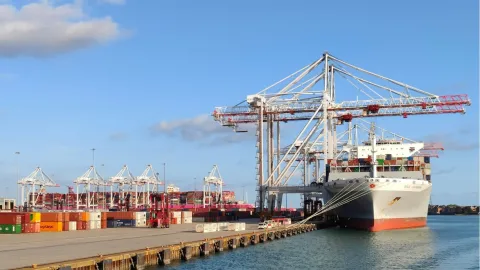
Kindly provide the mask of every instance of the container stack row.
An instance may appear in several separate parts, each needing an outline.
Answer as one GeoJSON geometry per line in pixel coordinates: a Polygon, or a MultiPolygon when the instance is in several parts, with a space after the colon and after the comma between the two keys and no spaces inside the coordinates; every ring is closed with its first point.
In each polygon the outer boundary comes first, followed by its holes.
{"type": "Polygon", "coordinates": [[[170,213],[170,224],[189,224],[193,222],[193,216],[191,211],[173,211],[171,212],[170,213]]]}
{"type": "Polygon", "coordinates": [[[131,227],[147,227],[147,212],[105,212],[106,218],[106,228],[131,227]]]}

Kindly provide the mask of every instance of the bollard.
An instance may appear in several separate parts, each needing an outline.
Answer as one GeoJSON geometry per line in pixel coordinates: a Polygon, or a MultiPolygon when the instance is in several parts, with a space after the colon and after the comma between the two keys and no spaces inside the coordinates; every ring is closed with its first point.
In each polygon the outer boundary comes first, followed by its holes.
{"type": "Polygon", "coordinates": [[[158,260],[159,258],[158,264],[161,265],[169,265],[171,262],[171,250],[169,249],[165,249],[158,253],[158,260]]]}
{"type": "Polygon", "coordinates": [[[104,260],[98,263],[97,264],[97,269],[100,270],[112,270],[113,268],[112,263],[112,259],[104,259],[104,260]]]}

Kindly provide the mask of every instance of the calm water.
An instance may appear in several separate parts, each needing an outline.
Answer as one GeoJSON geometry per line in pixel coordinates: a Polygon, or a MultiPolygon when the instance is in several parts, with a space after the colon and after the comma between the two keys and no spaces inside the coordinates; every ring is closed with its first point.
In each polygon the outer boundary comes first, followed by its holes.
{"type": "Polygon", "coordinates": [[[479,216],[429,216],[427,228],[372,233],[359,231],[340,229],[333,229],[321,230],[244,248],[213,255],[207,258],[197,258],[185,263],[178,263],[158,269],[306,269],[461,269],[479,269],[479,216]]]}

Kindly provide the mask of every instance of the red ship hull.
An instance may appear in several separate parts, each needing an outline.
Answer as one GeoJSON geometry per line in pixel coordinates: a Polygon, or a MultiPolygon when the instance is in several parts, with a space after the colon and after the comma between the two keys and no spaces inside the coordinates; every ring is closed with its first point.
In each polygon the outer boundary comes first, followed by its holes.
{"type": "Polygon", "coordinates": [[[372,232],[376,232],[390,230],[407,229],[425,227],[427,223],[427,219],[423,217],[417,218],[403,218],[381,219],[362,219],[358,218],[342,219],[340,221],[341,226],[344,226],[350,228],[362,230],[366,230],[372,232]]]}

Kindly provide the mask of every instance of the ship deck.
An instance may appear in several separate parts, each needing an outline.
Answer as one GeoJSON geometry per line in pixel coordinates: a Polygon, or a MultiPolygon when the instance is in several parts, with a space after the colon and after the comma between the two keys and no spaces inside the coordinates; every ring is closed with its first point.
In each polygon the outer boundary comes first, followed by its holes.
{"type": "MultiPolygon", "coordinates": [[[[199,241],[207,238],[235,235],[240,232],[228,231],[208,233],[199,233],[195,232],[196,223],[191,224],[185,224],[171,225],[171,227],[166,229],[140,228],[115,228],[94,230],[61,232],[51,233],[47,232],[32,234],[20,234],[14,235],[0,234],[0,269],[10,269],[30,266],[34,264],[44,264],[110,254],[123,252],[150,247],[157,247],[165,245],[176,244],[180,242],[199,241]]],[[[258,229],[258,219],[241,220],[240,222],[246,222],[246,232],[258,229]]]]}

